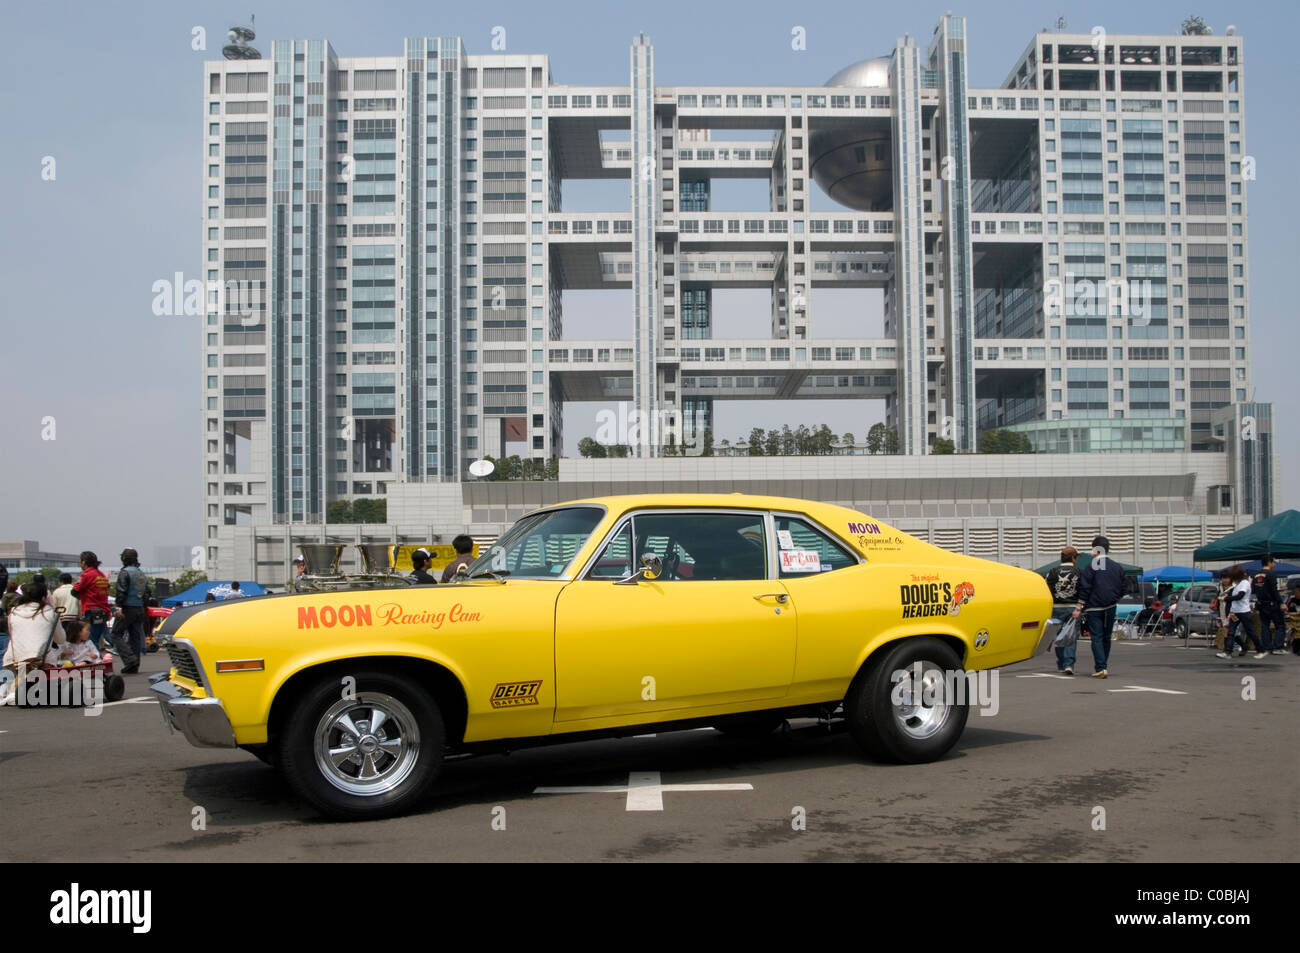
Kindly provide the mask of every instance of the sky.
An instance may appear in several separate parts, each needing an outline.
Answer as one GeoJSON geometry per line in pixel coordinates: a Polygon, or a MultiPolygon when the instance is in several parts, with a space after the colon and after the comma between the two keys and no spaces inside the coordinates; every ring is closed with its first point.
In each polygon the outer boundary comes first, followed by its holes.
{"type": "MultiPolygon", "coordinates": [[[[1292,1],[1189,6],[1167,2],[1061,2],[1054,8],[1019,2],[869,4],[831,0],[813,4],[660,0],[651,4],[590,3],[264,2],[256,6],[170,2],[6,4],[7,50],[0,77],[0,407],[0,540],[33,539],[46,550],[111,554],[132,545],[149,564],[156,545],[199,545],[202,531],[201,318],[153,314],[153,282],[201,271],[203,61],[219,58],[227,27],[256,14],[257,46],[268,55],[272,39],[324,37],[341,56],[399,55],[407,35],[461,35],[470,53],[490,53],[494,29],[503,27],[507,51],[548,53],[557,83],[627,85],[630,43],[639,31],[652,39],[657,84],[819,85],[846,64],[890,52],[896,39],[909,33],[923,49],[939,16],[948,11],[967,17],[970,86],[998,87],[1036,32],[1063,16],[1070,32],[1177,33],[1187,12],[1198,12],[1218,35],[1232,22],[1245,40],[1246,152],[1257,159],[1257,180],[1248,184],[1253,397],[1274,403],[1279,420],[1279,509],[1300,506],[1300,418],[1294,413],[1299,200],[1295,184],[1300,150],[1294,45],[1300,14],[1292,1]],[[192,49],[196,28],[203,28],[207,51],[192,49]],[[804,29],[805,49],[791,48],[795,27],[804,29]]],[[[717,438],[743,436],[751,426],[827,422],[835,431],[862,434],[881,414],[877,404],[830,401],[719,407],[717,438]]],[[[719,327],[743,327],[766,308],[766,295],[720,295],[719,327]]],[[[595,336],[599,309],[577,297],[566,303],[566,337],[595,336]]],[[[572,207],[626,207],[626,193],[574,192],[572,207]]],[[[566,411],[566,445],[576,444],[581,408],[566,411]]],[[[828,304],[818,315],[845,314],[839,304],[828,304]]],[[[813,210],[835,207],[814,197],[813,210]]]]}

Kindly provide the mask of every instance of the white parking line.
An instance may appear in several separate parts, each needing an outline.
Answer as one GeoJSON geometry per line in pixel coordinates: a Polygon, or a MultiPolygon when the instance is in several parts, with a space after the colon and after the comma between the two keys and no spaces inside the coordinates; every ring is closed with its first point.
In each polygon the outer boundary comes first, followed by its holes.
{"type": "Polygon", "coordinates": [[[1175,695],[1184,695],[1188,694],[1187,692],[1155,688],[1142,686],[1130,685],[1117,689],[1108,689],[1108,691],[1113,693],[1132,692],[1151,692],[1175,695]]]}
{"type": "Polygon", "coordinates": [[[1074,678],[1071,676],[1062,674],[1042,673],[1035,673],[1031,674],[1019,674],[1014,677],[1021,678],[1052,678],[1070,680],[1074,678]]]}
{"type": "Polygon", "coordinates": [[[111,702],[104,703],[102,707],[110,707],[119,705],[136,704],[151,702],[156,703],[157,699],[153,697],[145,696],[138,697],[111,702]]]}
{"type": "Polygon", "coordinates": [[[663,811],[663,792],[734,791],[754,790],[749,783],[725,784],[662,784],[660,771],[630,772],[627,785],[574,786],[556,787],[539,787],[534,790],[535,794],[626,793],[626,811],[663,811]]]}

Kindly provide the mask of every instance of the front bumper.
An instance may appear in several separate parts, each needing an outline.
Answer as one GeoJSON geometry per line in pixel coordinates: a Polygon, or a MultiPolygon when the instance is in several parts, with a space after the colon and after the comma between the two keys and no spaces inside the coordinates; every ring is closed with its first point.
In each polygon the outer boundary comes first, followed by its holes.
{"type": "Polygon", "coordinates": [[[191,744],[197,747],[216,748],[237,748],[232,726],[218,698],[191,698],[185,690],[168,681],[168,673],[159,673],[149,678],[150,688],[158,698],[164,721],[171,730],[179,730],[191,744]]]}
{"type": "Polygon", "coordinates": [[[1045,652],[1051,648],[1054,639],[1062,624],[1061,620],[1054,618],[1050,618],[1045,622],[1043,632],[1038,641],[1034,654],[1036,656],[1045,652]]]}

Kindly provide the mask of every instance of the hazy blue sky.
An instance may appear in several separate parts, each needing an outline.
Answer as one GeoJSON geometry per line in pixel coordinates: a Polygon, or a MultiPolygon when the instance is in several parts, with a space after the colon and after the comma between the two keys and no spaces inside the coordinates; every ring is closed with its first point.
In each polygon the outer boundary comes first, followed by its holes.
{"type": "MultiPolygon", "coordinates": [[[[255,7],[181,2],[6,4],[7,54],[0,71],[0,276],[4,289],[0,316],[0,539],[38,539],[46,549],[75,552],[88,547],[113,560],[122,546],[135,546],[151,562],[155,544],[198,544],[201,536],[200,318],[154,316],[152,282],[176,273],[201,274],[202,62],[218,57],[227,27],[255,12],[259,47],[268,54],[271,38],[324,37],[344,56],[399,55],[406,35],[461,35],[470,53],[489,53],[493,27],[504,26],[508,51],[547,53],[559,83],[627,84],[630,41],[641,30],[653,40],[658,84],[820,84],[847,63],[886,53],[908,32],[924,47],[939,16],[949,9],[968,18],[971,86],[998,86],[1037,31],[1064,15],[1069,31],[1177,32],[1186,13],[1198,12],[1218,35],[1231,22],[1245,38],[1246,152],[1256,157],[1258,179],[1249,185],[1253,379],[1257,399],[1273,401],[1282,415],[1281,507],[1300,506],[1296,398],[1298,241],[1296,38],[1300,21],[1294,2],[1207,4],[1194,11],[1185,3],[988,3],[734,2],[448,3],[264,2],[255,7]],[[206,28],[208,52],[190,49],[194,26],[206,28]],[[41,162],[47,154],[57,160],[55,181],[42,181],[41,162]],[[806,28],[807,50],[791,50],[791,28],[806,28]],[[41,439],[46,417],[54,417],[55,440],[41,439]]],[[[720,409],[719,438],[743,435],[753,423],[827,421],[838,431],[863,432],[879,411],[844,401],[773,407],[720,409]]],[[[739,328],[762,299],[723,296],[719,322],[739,328]]],[[[591,305],[574,298],[568,334],[581,337],[591,305]]],[[[609,205],[626,207],[626,192],[574,194],[584,204],[612,195],[609,205]]],[[[569,444],[579,438],[577,412],[566,414],[569,444]]]]}

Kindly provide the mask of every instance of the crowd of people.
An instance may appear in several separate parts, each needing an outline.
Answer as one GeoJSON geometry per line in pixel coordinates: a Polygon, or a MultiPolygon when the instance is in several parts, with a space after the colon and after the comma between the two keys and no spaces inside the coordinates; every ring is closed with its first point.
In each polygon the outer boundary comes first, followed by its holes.
{"type": "Polygon", "coordinates": [[[1,665],[8,667],[100,661],[103,653],[112,651],[121,662],[121,675],[138,674],[140,660],[144,654],[149,624],[148,607],[154,603],[151,580],[140,567],[137,551],[129,547],[120,553],[121,568],[113,584],[100,568],[101,563],[94,551],[83,551],[79,557],[81,573],[75,581],[70,573],[62,573],[53,592],[45,575],[38,574],[22,585],[8,579],[8,570],[0,565],[0,584],[5,592],[0,602],[2,629],[0,633],[1,665]]]}
{"type": "MultiPolygon", "coordinates": [[[[1219,613],[1219,630],[1215,640],[1223,639],[1217,658],[1244,657],[1248,642],[1254,647],[1254,659],[1286,654],[1286,613],[1300,611],[1300,591],[1294,591],[1286,598],[1278,588],[1274,557],[1266,554],[1261,560],[1261,569],[1251,577],[1240,564],[1221,571],[1218,595],[1210,606],[1219,613]],[[1255,625],[1256,615],[1259,621],[1258,632],[1255,625]]],[[[1063,547],[1059,565],[1050,570],[1045,578],[1054,603],[1053,617],[1064,623],[1068,617],[1081,621],[1081,628],[1090,638],[1094,662],[1093,678],[1107,678],[1111,643],[1118,605],[1127,590],[1124,568],[1118,561],[1108,558],[1109,542],[1103,535],[1093,539],[1092,561],[1081,567],[1075,565],[1080,553],[1074,546],[1063,547]]],[[[1077,645],[1074,641],[1055,648],[1059,673],[1073,676],[1077,645]]]]}

